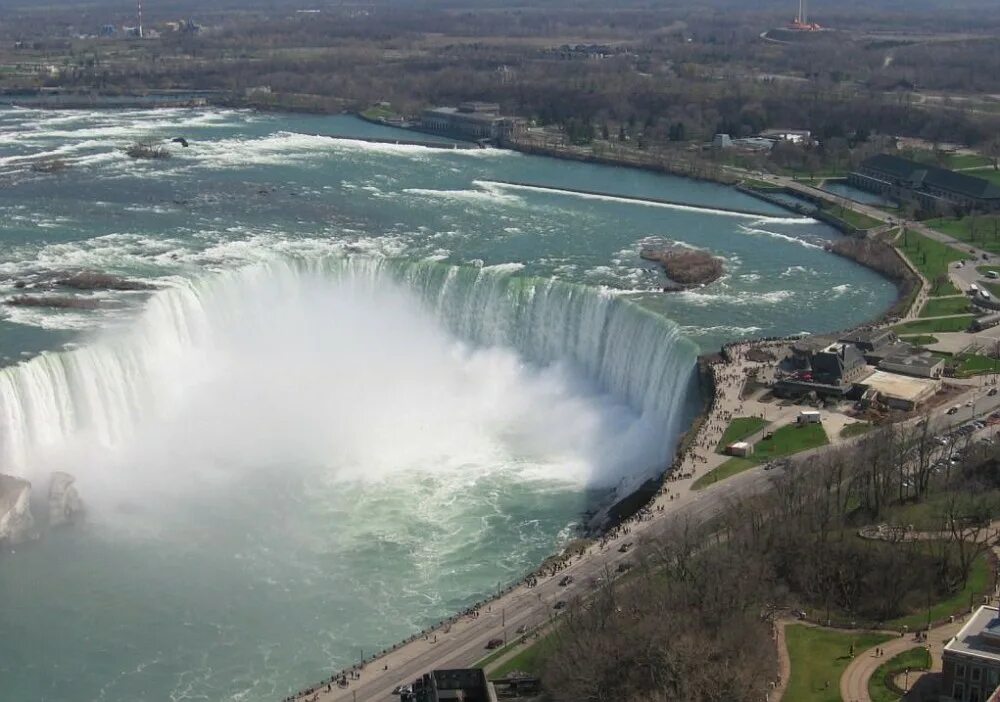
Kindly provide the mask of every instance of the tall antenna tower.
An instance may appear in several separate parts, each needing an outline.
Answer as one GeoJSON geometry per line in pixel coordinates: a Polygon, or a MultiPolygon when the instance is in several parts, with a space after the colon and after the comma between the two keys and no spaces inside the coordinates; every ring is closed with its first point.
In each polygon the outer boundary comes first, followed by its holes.
{"type": "Polygon", "coordinates": [[[808,12],[807,5],[807,0],[799,0],[799,8],[798,15],[796,19],[797,23],[804,25],[808,23],[807,12],[808,12]]]}
{"type": "Polygon", "coordinates": [[[137,0],[137,20],[138,24],[137,28],[138,38],[143,39],[142,7],[141,0],[137,0]]]}

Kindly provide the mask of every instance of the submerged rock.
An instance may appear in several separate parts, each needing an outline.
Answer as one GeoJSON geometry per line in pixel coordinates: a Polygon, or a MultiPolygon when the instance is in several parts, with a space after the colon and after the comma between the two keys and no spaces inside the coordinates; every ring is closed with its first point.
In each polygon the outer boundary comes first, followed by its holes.
{"type": "Polygon", "coordinates": [[[665,293],[688,287],[703,285],[713,282],[722,276],[724,271],[721,259],[716,257],[705,251],[678,246],[647,246],[640,250],[640,257],[645,260],[660,263],[673,285],[664,286],[665,293]]]}
{"type": "Polygon", "coordinates": [[[30,508],[31,485],[28,481],[8,475],[0,475],[0,544],[5,545],[19,544],[30,539],[34,536],[34,521],[30,508]]]}
{"type": "Polygon", "coordinates": [[[50,483],[48,504],[49,516],[49,527],[55,527],[76,521],[83,513],[83,504],[74,485],[76,479],[68,473],[57,471],[52,474],[50,483]]]}

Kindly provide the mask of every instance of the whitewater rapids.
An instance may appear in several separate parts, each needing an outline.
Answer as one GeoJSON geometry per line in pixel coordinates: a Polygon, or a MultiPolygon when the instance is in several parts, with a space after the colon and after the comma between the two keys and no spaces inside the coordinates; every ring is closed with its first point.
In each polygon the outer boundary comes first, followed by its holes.
{"type": "Polygon", "coordinates": [[[628,488],[664,466],[687,411],[696,349],[671,322],[599,290],[477,269],[359,257],[314,260],[280,259],[182,285],[156,294],[129,330],[112,332],[75,351],[46,353],[0,373],[0,462],[7,471],[34,480],[56,468],[77,474],[82,489],[98,498],[154,490],[165,496],[188,487],[245,479],[247,471],[279,466],[322,471],[337,480],[378,481],[391,475],[412,472],[480,474],[512,464],[527,477],[557,480],[580,486],[628,488]]]}

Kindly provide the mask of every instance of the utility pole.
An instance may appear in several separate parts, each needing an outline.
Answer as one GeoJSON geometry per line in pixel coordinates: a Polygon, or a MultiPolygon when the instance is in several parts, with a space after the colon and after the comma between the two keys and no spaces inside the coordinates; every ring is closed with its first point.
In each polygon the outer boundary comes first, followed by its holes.
{"type": "Polygon", "coordinates": [[[138,24],[137,31],[139,40],[143,38],[142,10],[141,0],[137,0],[137,20],[138,24]]]}

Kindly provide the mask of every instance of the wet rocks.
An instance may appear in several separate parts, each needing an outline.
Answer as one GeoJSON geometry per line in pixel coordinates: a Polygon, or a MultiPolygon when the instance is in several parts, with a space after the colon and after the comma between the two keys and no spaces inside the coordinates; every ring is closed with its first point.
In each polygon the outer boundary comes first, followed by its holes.
{"type": "Polygon", "coordinates": [[[71,475],[60,470],[52,473],[49,490],[48,505],[49,527],[56,527],[74,522],[83,514],[83,504],[74,485],[76,479],[71,475]]]}
{"type": "Polygon", "coordinates": [[[34,521],[30,508],[31,485],[28,481],[8,475],[0,475],[0,544],[8,546],[21,543],[34,537],[34,521]]]}

